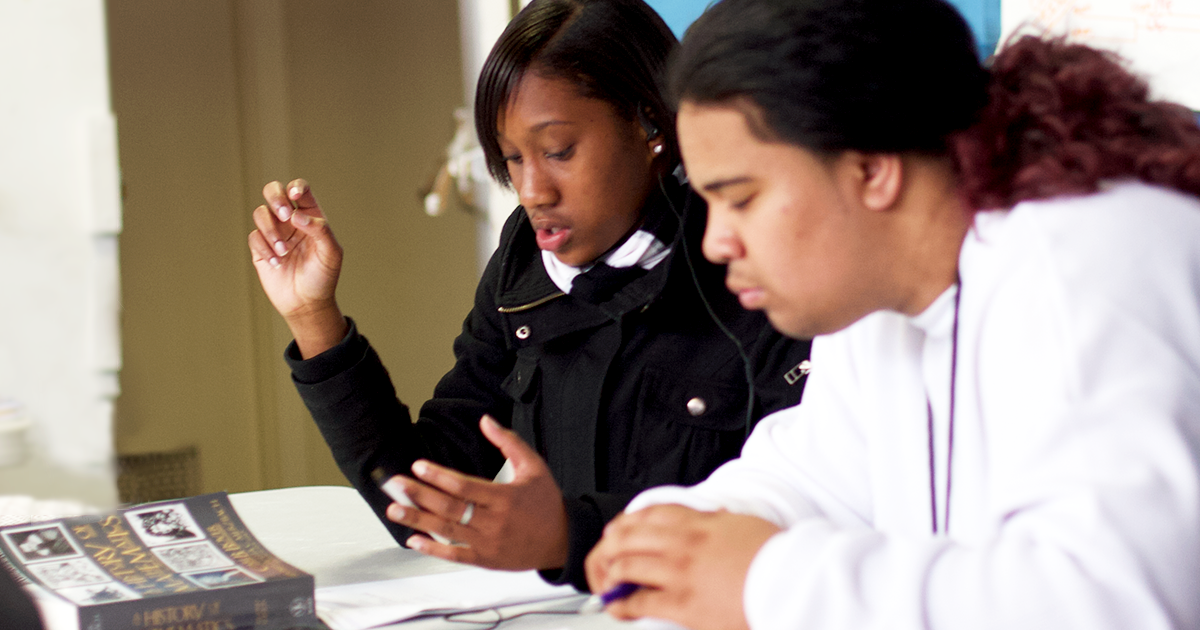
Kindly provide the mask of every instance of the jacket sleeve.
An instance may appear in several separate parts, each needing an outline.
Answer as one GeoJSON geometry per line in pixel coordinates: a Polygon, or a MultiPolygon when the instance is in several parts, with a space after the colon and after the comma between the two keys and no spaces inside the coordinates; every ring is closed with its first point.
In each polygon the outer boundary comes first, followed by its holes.
{"type": "Polygon", "coordinates": [[[293,341],[284,355],[292,370],[294,383],[342,471],[397,540],[402,543],[412,534],[412,530],[389,521],[384,514],[391,501],[375,484],[370,473],[380,467],[388,474],[408,473],[414,460],[424,458],[472,475],[491,479],[504,462],[500,452],[486,440],[477,426],[483,413],[491,414],[501,425],[511,425],[511,403],[499,386],[512,367],[513,356],[506,350],[492,295],[499,262],[494,255],[476,292],[476,303],[454,343],[455,365],[437,384],[433,397],[423,406],[417,422],[412,424],[409,409],[398,400],[389,375],[375,351],[351,321],[350,331],[339,345],[307,361],[301,360],[293,341]]]}

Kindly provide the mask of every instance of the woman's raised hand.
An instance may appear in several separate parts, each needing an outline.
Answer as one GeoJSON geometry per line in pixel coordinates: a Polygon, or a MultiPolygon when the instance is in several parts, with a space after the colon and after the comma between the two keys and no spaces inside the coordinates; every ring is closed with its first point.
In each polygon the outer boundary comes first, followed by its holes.
{"type": "Polygon", "coordinates": [[[269,182],[262,190],[265,202],[252,213],[257,229],[250,233],[248,241],[254,265],[267,297],[289,325],[304,358],[309,358],[337,344],[345,335],[347,324],[336,303],[335,291],[342,261],[343,253],[306,181],[297,178],[285,187],[278,181],[269,182]]]}

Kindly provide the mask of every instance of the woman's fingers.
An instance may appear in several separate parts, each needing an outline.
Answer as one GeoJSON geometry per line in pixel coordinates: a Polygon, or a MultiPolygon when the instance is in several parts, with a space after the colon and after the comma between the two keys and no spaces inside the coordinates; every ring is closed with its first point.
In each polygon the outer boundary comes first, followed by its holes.
{"type": "Polygon", "coordinates": [[[269,250],[276,256],[286,255],[290,248],[287,243],[295,237],[296,229],[289,223],[279,222],[266,205],[261,205],[251,214],[257,230],[261,235],[269,250]]]}
{"type": "Polygon", "coordinates": [[[412,469],[415,479],[401,478],[407,495],[418,507],[404,509],[397,505],[389,506],[388,518],[421,531],[440,535],[470,546],[469,551],[441,546],[422,538],[412,540],[413,547],[429,555],[494,568],[516,570],[562,567],[568,555],[568,524],[560,490],[541,457],[514,433],[504,429],[486,416],[480,421],[483,432],[513,463],[515,473],[511,483],[497,483],[462,473],[425,460],[414,462],[412,469]]]}
{"type": "Polygon", "coordinates": [[[387,515],[390,520],[424,532],[434,533],[452,540],[469,544],[484,537],[496,535],[496,524],[493,520],[494,516],[488,506],[492,503],[491,494],[487,487],[496,485],[441,468],[440,473],[449,473],[449,477],[459,476],[464,478],[463,494],[453,494],[421,481],[399,476],[405,493],[414,505],[406,507],[396,504],[389,506],[387,515]]]}
{"type": "Polygon", "coordinates": [[[405,492],[414,503],[422,510],[445,520],[457,522],[461,521],[467,509],[467,504],[471,499],[435,485],[431,485],[427,479],[422,479],[423,483],[409,479],[404,479],[405,492]]]}
{"type": "Polygon", "coordinates": [[[480,427],[481,431],[488,440],[501,451],[505,458],[511,461],[514,478],[513,482],[519,482],[525,479],[545,473],[549,473],[548,469],[540,455],[514,432],[501,426],[489,414],[481,417],[480,427]]]}
{"type": "Polygon", "coordinates": [[[296,179],[289,183],[286,191],[288,199],[295,209],[291,216],[291,223],[307,233],[314,234],[320,231],[327,230],[327,221],[319,207],[306,180],[302,179],[296,179]]]}
{"type": "Polygon", "coordinates": [[[266,241],[262,234],[258,229],[249,234],[248,241],[252,256],[252,261],[255,265],[266,264],[272,267],[276,267],[280,264],[278,258],[266,241]]]}
{"type": "Polygon", "coordinates": [[[456,544],[446,544],[440,543],[422,534],[415,534],[404,542],[408,547],[424,554],[455,562],[467,564],[480,564],[478,555],[471,546],[456,544]]]}
{"type": "Polygon", "coordinates": [[[464,474],[449,468],[424,460],[419,460],[412,465],[413,474],[422,482],[454,498],[463,506],[469,501],[477,504],[486,505],[490,504],[495,484],[488,480],[464,474]]]}
{"type": "Polygon", "coordinates": [[[273,215],[281,222],[286,222],[290,220],[293,209],[292,204],[282,184],[277,181],[271,181],[264,186],[262,193],[267,205],[270,209],[273,215]]]}
{"type": "Polygon", "coordinates": [[[465,527],[418,507],[405,507],[393,502],[388,508],[386,514],[389,520],[404,525],[420,532],[440,536],[444,544],[455,541],[469,544],[473,537],[473,532],[465,527]]]}
{"type": "Polygon", "coordinates": [[[264,238],[276,256],[282,257],[288,255],[294,248],[297,242],[305,235],[316,237],[319,243],[333,242],[332,233],[328,227],[327,220],[319,206],[306,180],[297,179],[290,182],[286,187],[278,181],[272,181],[264,186],[263,195],[266,202],[266,217],[271,220],[260,222],[256,216],[256,224],[262,233],[264,238]]]}
{"type": "Polygon", "coordinates": [[[559,490],[551,478],[531,480],[536,483],[499,484],[462,474],[421,460],[412,467],[423,472],[422,480],[400,477],[406,494],[416,507],[389,506],[387,515],[389,519],[417,530],[465,544],[471,550],[449,549],[418,538],[410,546],[429,555],[493,568],[517,570],[561,567],[567,553],[567,524],[559,490]]]}
{"type": "Polygon", "coordinates": [[[318,205],[307,181],[303,179],[295,179],[288,184],[287,189],[287,198],[296,209],[303,210],[309,210],[318,209],[318,205]]]}

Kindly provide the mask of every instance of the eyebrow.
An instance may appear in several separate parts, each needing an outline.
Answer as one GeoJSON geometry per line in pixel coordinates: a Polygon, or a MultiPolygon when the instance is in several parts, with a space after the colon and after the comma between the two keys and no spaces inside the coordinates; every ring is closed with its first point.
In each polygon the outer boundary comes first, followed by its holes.
{"type": "MultiPolygon", "coordinates": [[[[537,133],[542,131],[548,127],[559,125],[569,125],[573,124],[572,122],[563,120],[553,119],[539,123],[530,128],[530,132],[537,133]]],[[[498,141],[505,137],[504,135],[498,128],[496,136],[498,141]]]]}
{"type": "Polygon", "coordinates": [[[553,120],[546,121],[539,123],[535,125],[530,129],[533,131],[540,131],[550,126],[557,125],[568,125],[572,124],[571,122],[562,120],[553,119],[553,120]]]}
{"type": "Polygon", "coordinates": [[[750,182],[752,178],[745,176],[740,176],[726,179],[718,180],[705,184],[701,189],[707,192],[714,193],[726,187],[750,182]]]}

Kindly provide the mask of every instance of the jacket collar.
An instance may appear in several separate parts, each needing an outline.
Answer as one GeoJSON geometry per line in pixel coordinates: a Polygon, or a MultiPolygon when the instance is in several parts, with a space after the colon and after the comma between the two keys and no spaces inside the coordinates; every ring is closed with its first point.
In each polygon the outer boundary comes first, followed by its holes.
{"type": "MultiPolygon", "coordinates": [[[[510,222],[511,234],[501,240],[505,247],[495,302],[502,313],[520,312],[534,309],[566,296],[554,283],[545,270],[532,228],[524,209],[519,207],[516,223],[510,222]]],[[[595,306],[610,317],[615,318],[643,306],[661,293],[667,281],[671,267],[678,256],[682,256],[680,244],[684,234],[676,213],[684,211],[683,202],[687,195],[686,185],[678,184],[672,176],[664,182],[669,199],[656,189],[647,200],[645,210],[647,225],[656,224],[656,234],[674,232],[671,242],[672,250],[668,258],[618,291],[609,299],[595,306]]]]}

